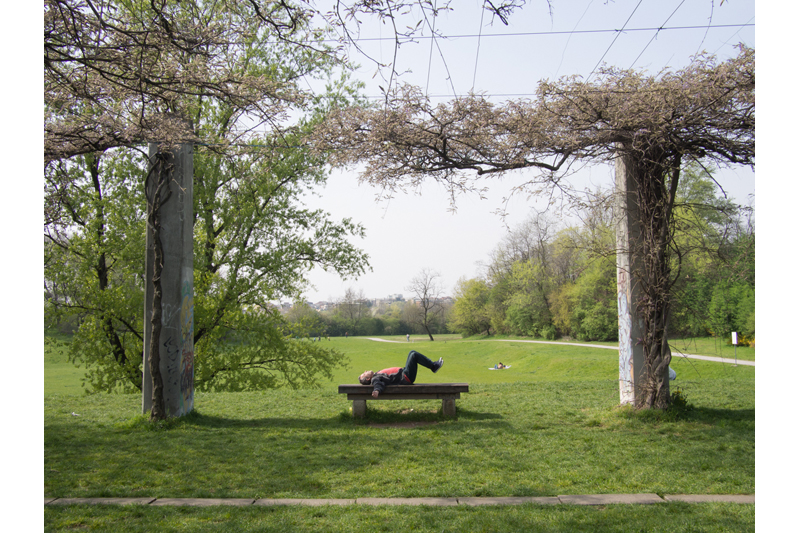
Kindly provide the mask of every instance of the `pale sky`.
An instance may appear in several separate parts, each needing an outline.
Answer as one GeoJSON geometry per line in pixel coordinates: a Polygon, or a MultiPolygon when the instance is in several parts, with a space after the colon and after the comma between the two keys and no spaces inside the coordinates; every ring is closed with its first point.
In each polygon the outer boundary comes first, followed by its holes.
{"type": "MultiPolygon", "coordinates": [[[[692,56],[701,50],[717,55],[720,60],[736,55],[735,45],[740,42],[755,48],[755,1],[728,0],[721,6],[719,0],[576,0],[552,2],[552,16],[545,0],[533,0],[510,18],[508,27],[497,21],[490,25],[488,12],[481,23],[480,0],[455,1],[455,11],[436,19],[436,29],[444,35],[465,37],[421,41],[401,46],[396,68],[403,73],[402,80],[426,89],[434,102],[443,102],[455,92],[461,96],[471,90],[489,95],[496,103],[533,94],[539,81],[567,75],[588,76],[601,62],[618,67],[644,69],[651,73],[688,66],[692,56]]],[[[449,198],[433,181],[417,195],[399,195],[390,202],[376,203],[376,189],[358,184],[357,169],[335,171],[319,197],[308,204],[326,209],[336,218],[350,217],[366,226],[367,238],[354,242],[369,254],[373,271],[356,280],[342,281],[337,275],[317,270],[310,275],[316,288],[305,295],[312,302],[341,298],[348,287],[361,290],[371,299],[398,293],[410,298],[409,281],[424,267],[441,273],[444,290],[450,294],[459,277],[474,278],[509,228],[513,228],[545,205],[517,197],[508,204],[506,221],[493,213],[501,207],[512,183],[520,181],[525,175],[492,179],[487,200],[461,196],[455,214],[449,211],[449,198]]],[[[735,202],[754,206],[755,175],[747,166],[718,171],[717,178],[735,202]]],[[[378,96],[387,83],[368,59],[352,56],[362,67],[358,75],[367,85],[366,95],[378,96]]],[[[576,177],[584,186],[608,188],[614,181],[611,167],[598,165],[576,177]]],[[[363,41],[362,46],[375,59],[386,62],[393,58],[393,41],[363,41]]],[[[363,25],[362,38],[390,37],[390,29],[363,25]]]]}

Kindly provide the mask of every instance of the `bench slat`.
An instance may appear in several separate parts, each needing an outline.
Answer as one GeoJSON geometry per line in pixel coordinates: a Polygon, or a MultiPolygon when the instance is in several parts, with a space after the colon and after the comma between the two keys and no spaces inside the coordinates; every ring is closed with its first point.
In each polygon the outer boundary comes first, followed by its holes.
{"type": "Polygon", "coordinates": [[[380,394],[378,398],[374,398],[369,394],[347,394],[347,400],[394,400],[407,399],[411,400],[418,399],[461,399],[460,393],[448,393],[430,394],[426,393],[414,394],[409,394],[396,393],[392,394],[380,394]]]}
{"type": "MultiPolygon", "coordinates": [[[[466,383],[422,383],[424,384],[404,385],[388,385],[382,395],[395,395],[399,394],[408,395],[431,394],[448,394],[465,392],[469,392],[469,385],[466,383]]],[[[349,384],[343,384],[338,386],[338,393],[343,394],[355,394],[370,395],[372,391],[371,385],[349,384]]]]}

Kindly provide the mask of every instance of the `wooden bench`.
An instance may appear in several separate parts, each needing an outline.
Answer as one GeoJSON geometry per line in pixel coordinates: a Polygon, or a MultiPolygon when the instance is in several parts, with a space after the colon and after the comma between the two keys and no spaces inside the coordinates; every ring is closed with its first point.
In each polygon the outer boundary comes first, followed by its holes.
{"type": "Polygon", "coordinates": [[[443,415],[449,417],[456,416],[455,400],[460,398],[461,392],[469,392],[469,385],[465,383],[424,383],[426,384],[402,385],[391,385],[375,399],[371,396],[373,389],[371,385],[349,384],[339,385],[338,390],[339,394],[347,394],[347,399],[353,401],[353,418],[364,418],[366,411],[366,400],[373,400],[431,399],[441,399],[443,415]]]}

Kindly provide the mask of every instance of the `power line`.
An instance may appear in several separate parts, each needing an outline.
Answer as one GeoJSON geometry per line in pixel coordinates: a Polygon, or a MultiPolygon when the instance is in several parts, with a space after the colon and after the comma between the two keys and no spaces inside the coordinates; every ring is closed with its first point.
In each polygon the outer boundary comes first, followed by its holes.
{"type": "MultiPolygon", "coordinates": [[[[632,69],[636,63],[653,41],[658,35],[661,30],[657,29],[650,41],[645,46],[633,62],[629,68],[632,69]]],[[[676,8],[665,21],[662,27],[671,19],[678,10],[684,4],[685,0],[682,0],[680,4],[676,8]]]]}
{"type": "Polygon", "coordinates": [[[749,22],[745,24],[740,26],[738,30],[733,34],[719,47],[715,50],[714,54],[715,54],[733,38],[737,35],[738,35],[741,30],[742,29],[747,26],[753,25],[755,24],[750,24],[748,23],[754,19],[752,16],[749,22]]]}
{"type": "MultiPolygon", "coordinates": [[[[708,29],[739,28],[751,26],[755,26],[755,23],[748,23],[742,24],[691,25],[687,26],[628,28],[614,29],[567,30],[532,32],[520,32],[485,34],[480,33],[474,34],[459,34],[439,37],[446,39],[475,38],[515,37],[538,36],[594,34],[605,33],[641,32],[662,31],[670,31],[708,29]]],[[[366,37],[353,40],[353,42],[382,41],[394,41],[394,38],[384,37],[375,37],[373,38],[366,37]]],[[[413,40],[423,40],[436,38],[433,36],[416,36],[413,40]]],[[[330,40],[324,40],[321,42],[340,42],[332,39],[330,40]]]]}
{"type": "MultiPolygon", "coordinates": [[[[428,64],[428,68],[425,93],[427,94],[428,90],[430,77],[432,60],[433,46],[435,41],[436,40],[432,39],[429,53],[428,64]]],[[[431,37],[435,37],[435,31],[436,17],[434,17],[433,24],[431,28],[431,37]]],[[[434,11],[436,8],[436,2],[434,2],[434,11]]],[[[427,24],[427,17],[425,17],[426,22],[427,24]]]]}
{"type": "Polygon", "coordinates": [[[640,6],[643,0],[639,0],[638,4],[636,6],[628,18],[623,26],[622,30],[617,33],[612,41],[598,62],[587,77],[586,80],[587,84],[597,68],[599,67],[606,55],[614,44],[619,36],[624,30],[628,23],[631,19],[640,6]]]}
{"type": "MultiPolygon", "coordinates": [[[[572,37],[572,34],[570,34],[562,52],[561,60],[556,71],[556,77],[563,63],[565,54],[566,54],[566,50],[572,37]]],[[[578,25],[580,24],[593,3],[594,0],[591,0],[587,6],[585,11],[583,13],[573,29],[573,33],[576,30],[578,25]]]]}
{"type": "Polygon", "coordinates": [[[477,44],[475,64],[473,75],[473,79],[472,86],[471,90],[474,90],[476,79],[478,66],[481,38],[485,9],[481,9],[481,18],[479,28],[478,42],[477,44]]]}

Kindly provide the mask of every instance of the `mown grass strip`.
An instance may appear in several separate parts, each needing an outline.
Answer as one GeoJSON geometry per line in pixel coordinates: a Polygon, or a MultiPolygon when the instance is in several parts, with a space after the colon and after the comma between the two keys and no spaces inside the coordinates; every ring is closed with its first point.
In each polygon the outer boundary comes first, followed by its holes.
{"type": "Polygon", "coordinates": [[[288,506],[254,507],[206,507],[80,506],[45,507],[44,515],[45,531],[99,530],[114,533],[200,531],[219,532],[316,532],[320,531],[365,533],[402,530],[424,532],[445,532],[484,531],[516,533],[523,531],[545,531],[558,533],[651,531],[683,533],[688,531],[719,532],[742,532],[755,531],[755,505],[715,503],[692,504],[677,502],[652,505],[560,506],[527,504],[516,506],[447,507],[371,506],[334,506],[312,507],[288,506]]]}

